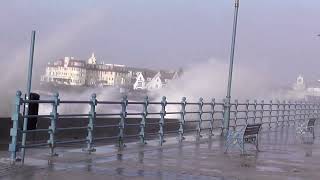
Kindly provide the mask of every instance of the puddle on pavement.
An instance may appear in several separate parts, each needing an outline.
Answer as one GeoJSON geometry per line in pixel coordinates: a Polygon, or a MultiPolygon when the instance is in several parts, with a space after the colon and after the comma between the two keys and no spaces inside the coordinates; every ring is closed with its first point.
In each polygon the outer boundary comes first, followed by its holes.
{"type": "Polygon", "coordinates": [[[262,171],[275,172],[286,172],[281,168],[277,167],[265,166],[256,166],[256,170],[258,171],[262,171]]]}

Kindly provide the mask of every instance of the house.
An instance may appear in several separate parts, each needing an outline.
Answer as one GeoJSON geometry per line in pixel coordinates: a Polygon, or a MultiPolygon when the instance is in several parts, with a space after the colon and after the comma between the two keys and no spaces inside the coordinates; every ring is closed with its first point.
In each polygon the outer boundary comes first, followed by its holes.
{"type": "Polygon", "coordinates": [[[149,70],[145,70],[141,72],[137,72],[136,75],[136,79],[133,85],[133,89],[136,90],[143,90],[147,89],[147,85],[157,73],[156,71],[149,70]]]}
{"type": "Polygon", "coordinates": [[[146,86],[147,90],[161,89],[161,88],[165,87],[168,83],[170,81],[174,79],[178,78],[178,74],[177,72],[173,72],[159,71],[151,80],[147,82],[146,86]]]}
{"type": "Polygon", "coordinates": [[[178,72],[158,71],[159,72],[153,71],[147,71],[145,72],[141,72],[137,74],[136,80],[134,84],[133,85],[133,89],[136,90],[152,90],[159,89],[165,87],[168,83],[170,81],[174,79],[176,79],[181,76],[182,70],[179,74],[179,70],[178,72]]]}

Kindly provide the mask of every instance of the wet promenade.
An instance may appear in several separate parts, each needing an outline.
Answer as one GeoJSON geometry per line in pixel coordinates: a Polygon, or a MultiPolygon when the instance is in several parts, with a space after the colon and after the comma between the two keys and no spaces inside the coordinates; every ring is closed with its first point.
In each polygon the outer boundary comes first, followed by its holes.
{"type": "Polygon", "coordinates": [[[246,154],[242,156],[238,148],[233,148],[228,154],[224,154],[224,150],[220,136],[215,136],[210,139],[205,137],[198,141],[192,135],[188,135],[182,144],[177,144],[176,138],[166,138],[166,142],[161,148],[156,140],[150,141],[143,147],[135,143],[127,143],[125,148],[119,151],[114,145],[97,146],[95,153],[89,155],[74,147],[57,148],[58,157],[48,158],[48,148],[41,148],[28,150],[24,166],[17,165],[13,167],[9,165],[7,160],[8,154],[5,152],[1,152],[0,171],[0,179],[9,180],[42,179],[50,180],[54,179],[63,180],[70,180],[74,179],[78,180],[85,179],[97,180],[102,179],[155,179],[218,180],[299,180],[320,180],[320,136],[319,126],[315,128],[316,134],[316,139],[312,142],[312,138],[307,136],[304,141],[308,143],[302,143],[301,137],[297,135],[295,128],[281,127],[270,130],[263,130],[260,137],[260,146],[261,152],[256,152],[253,145],[246,144],[246,154]]]}

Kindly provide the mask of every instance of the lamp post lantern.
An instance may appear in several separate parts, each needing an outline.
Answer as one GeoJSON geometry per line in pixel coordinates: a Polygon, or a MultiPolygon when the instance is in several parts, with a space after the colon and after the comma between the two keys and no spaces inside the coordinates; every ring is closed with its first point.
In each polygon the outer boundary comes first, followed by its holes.
{"type": "Polygon", "coordinates": [[[238,15],[239,4],[239,0],[235,0],[235,4],[234,17],[233,26],[232,39],[230,56],[229,73],[228,80],[227,93],[224,112],[224,131],[225,135],[226,135],[229,129],[230,114],[231,102],[231,87],[232,81],[233,65],[235,48],[236,38],[237,27],[238,15]]]}

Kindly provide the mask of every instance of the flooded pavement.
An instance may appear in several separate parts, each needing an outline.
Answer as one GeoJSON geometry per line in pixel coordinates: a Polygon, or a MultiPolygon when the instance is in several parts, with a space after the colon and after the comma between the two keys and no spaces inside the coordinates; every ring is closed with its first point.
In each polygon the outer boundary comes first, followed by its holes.
{"type": "Polygon", "coordinates": [[[7,159],[7,154],[2,151],[0,163],[0,179],[9,180],[42,179],[50,180],[57,179],[61,180],[84,179],[146,179],[165,180],[169,179],[202,180],[283,180],[307,180],[311,179],[320,180],[320,146],[318,133],[316,133],[316,140],[312,143],[302,143],[301,138],[297,136],[294,128],[280,128],[262,133],[260,139],[260,148],[261,152],[256,152],[253,145],[246,144],[246,155],[241,155],[239,149],[235,148],[225,155],[224,151],[223,144],[219,136],[215,136],[211,138],[203,138],[199,141],[195,141],[194,136],[187,136],[186,141],[181,144],[177,144],[176,138],[169,138],[163,147],[159,147],[157,141],[150,141],[143,147],[135,143],[127,143],[127,145],[123,150],[119,150],[114,145],[102,146],[96,147],[97,151],[91,155],[84,153],[81,149],[65,148],[57,149],[59,156],[51,158],[47,156],[48,149],[34,149],[27,151],[25,165],[9,166],[7,159]]]}

